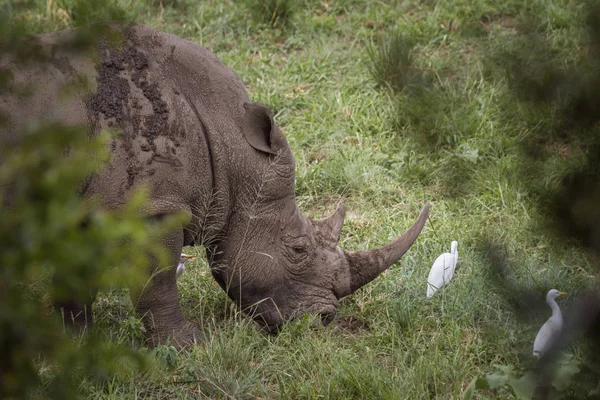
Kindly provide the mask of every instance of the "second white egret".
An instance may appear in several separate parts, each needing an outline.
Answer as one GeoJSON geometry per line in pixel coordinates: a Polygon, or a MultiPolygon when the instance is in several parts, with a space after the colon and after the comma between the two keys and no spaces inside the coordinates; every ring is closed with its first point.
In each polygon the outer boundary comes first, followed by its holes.
{"type": "Polygon", "coordinates": [[[547,293],[546,300],[547,304],[549,305],[552,311],[552,315],[540,329],[535,339],[533,349],[533,355],[538,358],[541,358],[550,348],[553,344],[555,340],[560,334],[563,324],[563,320],[561,311],[555,299],[561,295],[566,295],[566,292],[561,292],[556,289],[552,289],[547,293]]]}

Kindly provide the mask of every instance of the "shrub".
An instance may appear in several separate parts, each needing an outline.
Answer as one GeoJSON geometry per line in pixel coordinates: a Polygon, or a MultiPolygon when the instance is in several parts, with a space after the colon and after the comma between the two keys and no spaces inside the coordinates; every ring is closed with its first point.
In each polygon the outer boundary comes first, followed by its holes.
{"type": "Polygon", "coordinates": [[[367,53],[369,57],[369,62],[368,67],[371,74],[377,85],[399,92],[409,85],[416,76],[417,72],[413,65],[413,51],[415,43],[411,37],[397,29],[393,29],[375,38],[375,42],[367,46],[367,53]]]}
{"type": "MultiPolygon", "coordinates": [[[[137,367],[145,366],[143,354],[117,344],[111,344],[98,332],[91,332],[78,344],[70,339],[60,315],[50,312],[51,302],[69,299],[82,300],[98,289],[103,290],[117,284],[143,285],[147,278],[142,272],[148,256],[145,249],[156,248],[155,238],[169,226],[150,226],[138,215],[145,200],[144,191],[137,192],[123,210],[113,211],[101,210],[94,201],[83,200],[75,189],[101,166],[100,160],[106,160],[106,134],[91,140],[81,130],[56,126],[46,126],[28,134],[18,145],[3,147],[0,156],[3,161],[0,171],[0,199],[9,200],[11,205],[0,209],[0,344],[2,355],[0,366],[0,397],[25,397],[36,390],[48,389],[62,398],[69,398],[86,378],[103,380],[122,371],[123,359],[128,359],[137,367]],[[50,373],[40,374],[41,365],[50,373]]],[[[164,261],[160,247],[151,254],[164,261]]]]}

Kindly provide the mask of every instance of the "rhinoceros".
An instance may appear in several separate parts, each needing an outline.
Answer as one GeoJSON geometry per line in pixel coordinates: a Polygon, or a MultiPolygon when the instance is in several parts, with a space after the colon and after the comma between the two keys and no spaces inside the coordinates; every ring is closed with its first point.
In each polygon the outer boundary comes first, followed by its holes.
{"type": "MultiPolygon", "coordinates": [[[[121,35],[120,44],[107,39],[106,33],[94,40],[94,53],[76,51],[80,28],[33,36],[31,43],[45,56],[23,66],[7,53],[0,58],[0,69],[11,71],[13,84],[26,84],[34,93],[29,97],[0,92],[0,113],[8,117],[8,123],[0,129],[2,141],[17,140],[27,123],[34,120],[86,127],[91,136],[111,126],[122,131],[110,144],[110,161],[101,171],[88,179],[80,190],[84,198],[99,197],[107,209],[123,207],[132,190],[143,184],[151,189],[146,216],[150,219],[183,212],[188,218],[181,226],[161,239],[172,262],[172,268],[156,265],[149,266],[150,284],[131,299],[142,317],[150,344],[175,343],[182,346],[199,341],[203,334],[179,310],[176,268],[183,246],[204,245],[213,278],[239,307],[270,331],[276,331],[286,321],[305,313],[318,315],[325,325],[332,320],[341,299],[371,281],[403,256],[419,235],[428,217],[429,203],[425,205],[415,223],[395,241],[373,251],[344,251],[337,247],[345,214],[344,205],[339,206],[332,216],[316,220],[307,218],[298,208],[295,197],[295,162],[286,139],[268,107],[251,102],[242,81],[212,53],[195,43],[140,24],[108,24],[107,31],[121,35]],[[65,87],[82,80],[91,83],[87,89],[64,97],[65,87]]],[[[92,305],[70,303],[68,312],[74,313],[92,305]]]]}

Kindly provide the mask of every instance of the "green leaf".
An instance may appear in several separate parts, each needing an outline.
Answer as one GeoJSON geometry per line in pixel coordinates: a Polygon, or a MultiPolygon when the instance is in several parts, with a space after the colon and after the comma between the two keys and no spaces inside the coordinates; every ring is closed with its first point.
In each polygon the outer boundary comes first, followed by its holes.
{"type": "Polygon", "coordinates": [[[556,364],[557,363],[561,365],[568,364],[572,362],[573,362],[573,355],[568,353],[564,352],[561,351],[558,355],[556,360],[556,364]]]}
{"type": "Polygon", "coordinates": [[[521,400],[530,400],[533,396],[536,386],[537,377],[535,373],[531,371],[529,371],[519,379],[510,378],[508,381],[514,392],[516,397],[521,400]]]}
{"type": "Polygon", "coordinates": [[[566,390],[572,381],[572,377],[580,371],[577,363],[571,362],[569,363],[558,367],[552,381],[552,385],[559,391],[563,391],[566,390]]]}
{"type": "Polygon", "coordinates": [[[495,365],[496,368],[500,369],[501,372],[508,377],[513,376],[514,376],[514,367],[511,365],[495,365]]]}
{"type": "Polygon", "coordinates": [[[469,400],[473,398],[476,389],[482,390],[483,389],[488,389],[489,385],[485,378],[479,377],[475,377],[464,390],[462,398],[464,400],[469,400]]]}
{"type": "Polygon", "coordinates": [[[564,398],[565,398],[565,394],[557,391],[555,388],[550,387],[549,390],[548,396],[548,400],[560,400],[564,398]]]}
{"type": "Polygon", "coordinates": [[[501,387],[505,385],[508,379],[506,375],[499,373],[495,373],[493,374],[485,376],[488,383],[488,384],[491,389],[496,389],[501,387]]]}

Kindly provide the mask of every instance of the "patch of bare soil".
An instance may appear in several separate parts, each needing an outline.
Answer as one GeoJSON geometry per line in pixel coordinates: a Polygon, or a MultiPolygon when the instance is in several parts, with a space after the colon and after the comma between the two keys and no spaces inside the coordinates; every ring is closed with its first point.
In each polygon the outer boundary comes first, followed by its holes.
{"type": "Polygon", "coordinates": [[[366,332],[370,332],[371,330],[367,323],[356,317],[351,315],[344,316],[340,316],[334,319],[333,324],[335,329],[343,333],[347,334],[358,335],[366,332]]]}

